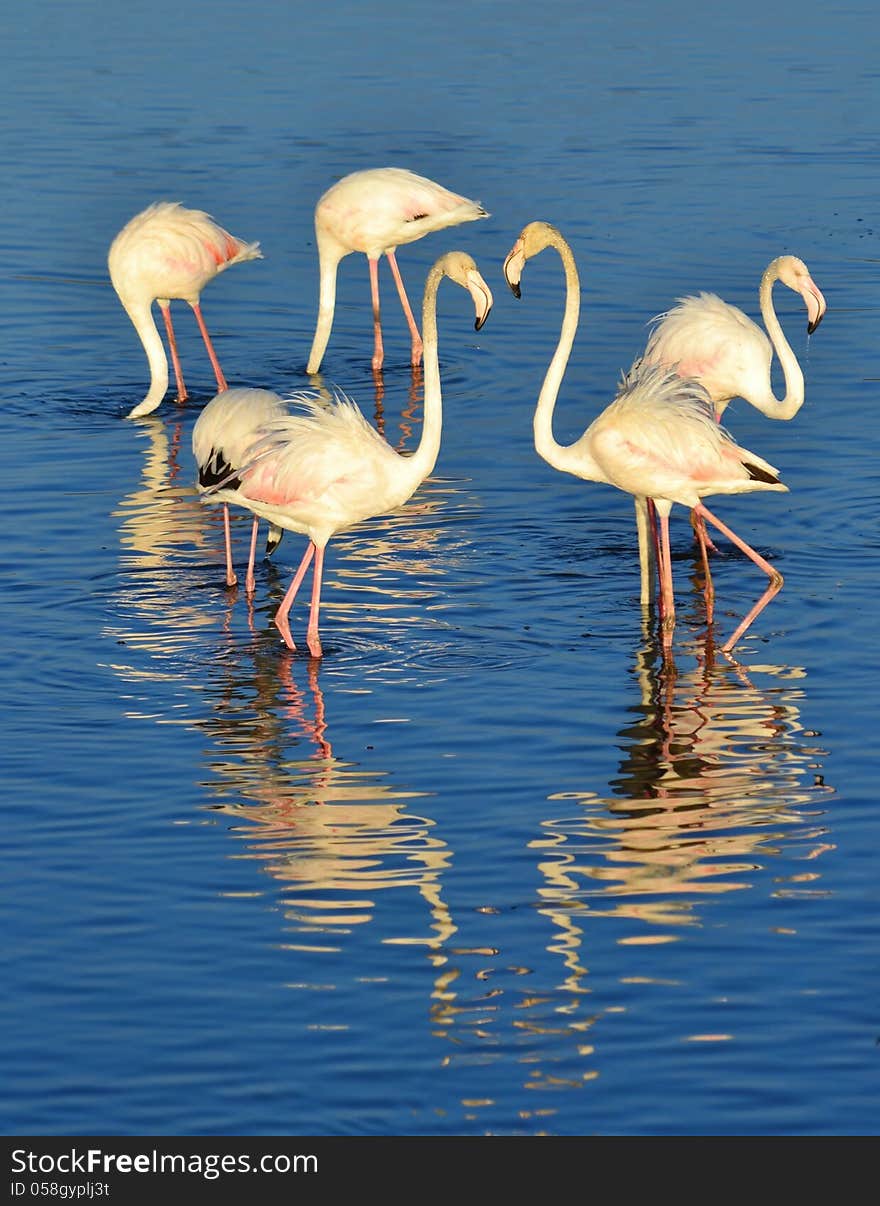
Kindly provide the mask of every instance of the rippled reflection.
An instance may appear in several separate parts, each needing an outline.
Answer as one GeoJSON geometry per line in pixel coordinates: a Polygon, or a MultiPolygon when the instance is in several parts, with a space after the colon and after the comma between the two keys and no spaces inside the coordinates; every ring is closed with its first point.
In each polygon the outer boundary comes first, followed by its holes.
{"type": "MultiPolygon", "coordinates": [[[[521,1067],[523,1088],[535,1091],[535,1107],[520,1114],[537,1126],[556,1113],[555,1094],[584,1088],[601,1074],[598,1055],[612,1015],[625,1010],[626,993],[609,994],[607,978],[598,993],[595,963],[609,939],[620,948],[671,942],[682,927],[696,923],[712,897],[753,887],[756,874],[782,855],[799,869],[772,877],[775,895],[821,892],[819,858],[832,847],[824,820],[829,791],[821,772],[824,752],[801,720],[806,674],[801,668],[767,665],[745,668],[704,641],[679,650],[679,660],[695,663],[688,673],[672,671],[647,623],[632,674],[638,697],[619,733],[620,762],[607,796],[590,790],[556,793],[547,798],[564,809],[542,822],[540,835],[529,842],[542,881],[534,904],[553,929],[544,947],[560,969],[550,981],[533,954],[528,965],[517,965],[500,947],[466,951],[482,965],[471,981],[464,973],[466,961],[448,969],[445,996],[434,1005],[435,1033],[454,1044],[448,1061],[480,1064],[513,1057],[521,1067]]],[[[494,1104],[490,1098],[471,1103],[474,1118],[494,1104]]],[[[694,1039],[721,1040],[726,1035],[694,1035],[694,1039]]],[[[621,968],[613,982],[626,984],[626,972],[621,968]]]]}
{"type": "Polygon", "coordinates": [[[615,916],[649,924],[621,941],[667,941],[672,935],[661,930],[695,923],[707,897],[751,887],[754,874],[785,847],[787,855],[806,864],[787,890],[807,891],[820,878],[815,860],[831,847],[822,817],[827,792],[819,761],[826,754],[800,720],[805,674],[802,668],[768,665],[745,668],[726,656],[716,657],[711,643],[691,647],[695,667],[690,672],[665,672],[655,644],[647,640],[637,656],[633,677],[640,695],[629,723],[617,734],[622,740],[619,774],[609,784],[614,795],[600,796],[591,791],[559,793],[549,799],[575,802],[577,810],[544,822],[544,834],[531,845],[541,853],[542,899],[570,949],[573,917],[615,916]]]}
{"type": "Polygon", "coordinates": [[[430,818],[410,812],[404,804],[422,793],[395,788],[385,773],[342,760],[334,754],[329,735],[318,660],[302,661],[257,648],[251,669],[223,664],[217,683],[226,675],[226,686],[214,697],[212,714],[199,725],[212,742],[206,758],[210,774],[203,787],[218,801],[210,807],[235,819],[232,832],[244,845],[240,857],[256,860],[277,882],[292,949],[337,950],[343,935],[375,918],[377,893],[391,889],[417,892],[425,908],[407,915],[411,928],[383,939],[387,942],[418,945],[436,952],[455,929],[441,894],[442,876],[452,856],[430,818]]]}
{"type": "MultiPolygon", "coordinates": [[[[218,510],[199,506],[192,480],[189,432],[180,418],[166,423],[161,419],[150,416],[137,422],[137,431],[145,446],[141,479],[137,486],[121,500],[113,515],[118,521],[122,583],[116,600],[115,615],[104,632],[121,645],[171,658],[198,641],[200,632],[216,624],[216,617],[195,599],[192,583],[183,572],[185,559],[196,555],[203,564],[222,556],[222,534],[218,510]]],[[[161,677],[156,666],[130,671],[132,677],[161,677]]]]}

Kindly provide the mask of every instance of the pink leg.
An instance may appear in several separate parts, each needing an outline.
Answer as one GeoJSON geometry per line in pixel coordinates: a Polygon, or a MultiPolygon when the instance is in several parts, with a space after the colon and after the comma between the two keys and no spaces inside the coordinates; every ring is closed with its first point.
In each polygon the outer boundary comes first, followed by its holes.
{"type": "Polygon", "coordinates": [[[321,758],[328,759],[332,757],[332,748],[329,742],[324,737],[327,728],[324,699],[318,680],[318,662],[313,659],[309,661],[308,672],[309,681],[315,703],[315,722],[313,730],[319,746],[318,753],[321,758]]]}
{"type": "Polygon", "coordinates": [[[700,543],[703,551],[708,550],[714,552],[718,552],[717,548],[709,536],[702,518],[695,511],[691,511],[691,522],[696,537],[700,543]]]}
{"type": "Polygon", "coordinates": [[[372,308],[374,327],[374,352],[372,360],[372,366],[375,372],[382,368],[384,353],[381,331],[378,274],[378,259],[368,259],[371,288],[372,308]]]}
{"type": "Polygon", "coordinates": [[[748,613],[734,633],[722,647],[722,652],[729,652],[760,613],[783,586],[783,577],[775,568],[715,516],[701,503],[695,510],[716,527],[757,565],[761,569],[767,574],[771,581],[764,594],[748,613]]]}
{"type": "Polygon", "coordinates": [[[255,577],[254,570],[259,521],[258,517],[255,515],[253,521],[248,564],[246,576],[246,591],[248,595],[253,595],[255,588],[255,577]]]}
{"type": "Polygon", "coordinates": [[[309,622],[307,630],[307,644],[313,657],[321,657],[323,652],[318,633],[318,622],[322,577],[324,552],[324,548],[317,548],[316,551],[309,622]]]}
{"type": "Polygon", "coordinates": [[[288,620],[288,615],[315,551],[315,545],[310,541],[306,549],[300,565],[276,614],[274,622],[281,633],[287,647],[292,650],[296,649],[290,631],[288,620]]]}
{"type": "Polygon", "coordinates": [[[170,312],[170,305],[159,305],[163,315],[177,387],[177,402],[184,402],[188,396],[182,374],[170,312]]]}
{"type": "MultiPolygon", "coordinates": [[[[652,498],[646,499],[648,519],[651,529],[654,549],[655,561],[658,577],[658,583],[662,589],[661,572],[661,561],[660,536],[658,518],[655,504],[652,498]]],[[[662,599],[661,601],[661,613],[662,611],[662,599]]]]}
{"type": "Polygon", "coordinates": [[[671,565],[671,555],[669,533],[669,516],[660,514],[661,535],[658,561],[661,589],[661,622],[662,636],[664,647],[668,647],[672,641],[672,634],[675,623],[675,611],[671,565]]]}
{"type": "Polygon", "coordinates": [[[708,552],[711,547],[712,551],[717,551],[716,547],[709,538],[706,528],[704,518],[692,511],[691,520],[694,531],[699,544],[704,573],[704,595],[707,613],[707,623],[712,624],[714,612],[714,586],[709,565],[708,552]]]}
{"type": "Polygon", "coordinates": [[[411,367],[417,367],[421,362],[423,346],[421,337],[411,309],[396,259],[394,251],[387,251],[387,256],[397,288],[404,314],[411,334],[412,345],[411,362],[411,367]]]}
{"type": "Polygon", "coordinates": [[[225,391],[228,387],[215,352],[203,318],[199,303],[190,303],[195,314],[214,371],[219,393],[225,391]]]}
{"type": "Polygon", "coordinates": [[[237,577],[234,570],[232,560],[230,522],[229,507],[225,502],[223,505],[223,517],[225,544],[226,566],[226,580],[227,586],[232,587],[237,585],[237,577]]]}

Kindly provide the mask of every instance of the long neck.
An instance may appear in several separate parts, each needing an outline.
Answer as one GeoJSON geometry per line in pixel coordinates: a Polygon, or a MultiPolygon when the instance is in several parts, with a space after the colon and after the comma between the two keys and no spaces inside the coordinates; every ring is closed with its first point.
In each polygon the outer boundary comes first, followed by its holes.
{"type": "Polygon", "coordinates": [[[418,447],[407,462],[417,482],[422,482],[434,468],[440,448],[442,425],[442,402],[439,363],[437,317],[437,292],[444,273],[435,265],[429,273],[425,287],[422,316],[424,399],[424,418],[421,437],[418,447]]]}
{"type": "Polygon", "coordinates": [[[336,293],[337,270],[342,254],[335,243],[330,244],[318,235],[320,286],[319,284],[319,307],[316,328],[306,370],[309,374],[317,373],[330,337],[334,316],[336,293]]]}
{"type": "Polygon", "coordinates": [[[129,305],[123,302],[145,350],[150,368],[151,382],[148,393],[141,402],[130,411],[128,417],[133,418],[148,414],[157,408],[167,392],[169,381],[168,361],[163,344],[154,320],[150,301],[145,304],[140,303],[129,305]]]}
{"type": "Polygon", "coordinates": [[[765,392],[755,397],[750,396],[747,400],[764,414],[774,419],[789,420],[795,416],[804,402],[804,377],[796,357],[785,336],[773,306],[772,295],[773,286],[778,277],[778,267],[776,261],[769,265],[762,278],[759,290],[760,308],[764,325],[783,370],[786,390],[784,398],[780,400],[773,395],[769,372],[765,392]]]}
{"type": "Polygon", "coordinates": [[[568,471],[567,449],[555,440],[552,429],[552,420],[557,397],[570,355],[579,320],[580,300],[580,282],[573,254],[567,243],[555,237],[550,244],[556,248],[563,262],[566,284],[566,302],[559,340],[544,379],[534,414],[533,427],[536,452],[552,466],[563,471],[568,471]]]}

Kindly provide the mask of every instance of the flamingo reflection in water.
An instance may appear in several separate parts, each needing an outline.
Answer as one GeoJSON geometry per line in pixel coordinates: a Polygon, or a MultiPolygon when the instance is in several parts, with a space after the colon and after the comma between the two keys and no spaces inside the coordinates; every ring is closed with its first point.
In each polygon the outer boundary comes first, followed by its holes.
{"type": "MultiPolygon", "coordinates": [[[[550,794],[540,833],[527,844],[542,879],[534,905],[551,927],[545,950],[559,962],[558,980],[536,982],[535,956],[524,969],[499,950],[477,974],[484,994],[495,985],[495,1001],[483,1003],[480,1028],[468,1033],[489,1047],[521,1043],[526,1087],[537,1091],[535,1117],[555,1114],[560,1093],[582,1090],[600,1076],[602,1037],[629,1001],[651,993],[649,1007],[656,1012],[658,984],[650,951],[700,923],[713,898],[722,893],[754,890],[763,869],[787,859],[793,865],[788,884],[793,895],[819,890],[816,860],[833,847],[821,815],[829,788],[815,773],[823,753],[801,721],[805,673],[798,667],[762,666],[748,671],[728,656],[716,660],[712,642],[693,643],[694,670],[675,677],[646,619],[633,674],[638,692],[633,721],[620,729],[624,753],[607,797],[590,790],[550,794]],[[616,969],[611,983],[596,966],[604,938],[631,950],[629,975],[616,969]],[[505,996],[512,1032],[504,1033],[505,996]],[[516,971],[525,975],[517,994],[516,971]]],[[[450,1036],[462,1044],[476,996],[459,983],[458,998],[445,1012],[450,1036]]],[[[771,895],[784,894],[780,867],[773,866],[771,895]]]]}
{"type": "Polygon", "coordinates": [[[265,640],[255,645],[250,670],[229,659],[215,669],[227,679],[218,678],[213,712],[200,726],[211,742],[206,755],[210,777],[204,787],[217,802],[210,809],[233,820],[232,832],[244,845],[247,858],[255,859],[279,886],[279,899],[293,937],[286,946],[306,945],[311,951],[338,949],[351,927],[378,921],[377,893],[415,889],[427,908],[428,930],[423,933],[409,911],[406,931],[383,936],[383,942],[428,949],[433,965],[445,964],[444,946],[456,929],[442,895],[443,879],[452,855],[430,818],[409,810],[410,804],[424,793],[394,787],[383,772],[340,759],[332,749],[317,658],[304,664],[284,658],[280,664],[265,640]],[[307,686],[299,686],[295,674],[305,676],[307,686]]]}
{"type": "Polygon", "coordinates": [[[180,572],[194,549],[200,559],[206,558],[214,542],[211,512],[199,505],[180,463],[183,425],[179,420],[168,426],[156,416],[148,415],[139,422],[136,438],[143,442],[143,462],[140,482],[122,498],[112,514],[118,523],[121,581],[115,610],[118,614],[106,632],[122,645],[133,646],[161,656],[196,645],[215,622],[194,599],[180,572]]]}
{"type": "Polygon", "coordinates": [[[767,665],[746,669],[728,656],[717,659],[711,641],[693,643],[694,666],[688,673],[670,673],[646,626],[643,645],[637,653],[634,674],[639,694],[632,722],[619,731],[625,753],[609,797],[589,791],[554,794],[550,800],[575,802],[578,811],[544,822],[545,835],[531,845],[542,853],[546,900],[571,915],[628,918],[641,932],[692,924],[698,920],[697,905],[711,895],[753,888],[763,866],[786,849],[792,858],[813,861],[830,848],[826,828],[815,816],[830,788],[815,772],[823,753],[800,719],[805,673],[801,668],[767,665]]]}

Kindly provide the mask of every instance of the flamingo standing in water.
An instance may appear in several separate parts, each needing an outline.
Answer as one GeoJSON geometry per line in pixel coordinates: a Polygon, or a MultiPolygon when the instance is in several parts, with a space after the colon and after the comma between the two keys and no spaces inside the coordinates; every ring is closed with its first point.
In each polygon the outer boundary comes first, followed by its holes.
{"type": "MultiPolygon", "coordinates": [[[[776,280],[801,295],[807,308],[807,335],[814,333],[828,308],[805,263],[794,255],[783,255],[772,260],[762,275],[759,290],[759,304],[766,333],[742,311],[711,292],[679,298],[675,306],[656,318],[642,359],[648,364],[661,364],[674,368],[680,375],[696,378],[704,385],[712,401],[718,421],[732,398],[742,397],[767,417],[779,420],[791,420],[803,405],[805,392],[803,372],[778,320],[771,295],[776,280]],[[786,393],[781,400],[774,395],[771,378],[771,367],[774,350],[782,367],[786,393]]],[[[645,500],[635,500],[642,580],[642,603],[650,598],[649,507],[645,500]]],[[[692,518],[701,547],[706,577],[707,598],[711,604],[712,588],[708,566],[706,529],[697,515],[692,518]]]]}
{"type": "Polygon", "coordinates": [[[334,316],[337,272],[340,259],[355,251],[367,255],[370,276],[374,330],[373,370],[381,370],[384,356],[379,306],[378,261],[383,253],[387,256],[410,332],[412,344],[411,363],[414,368],[420,363],[423,346],[396,260],[396,248],[438,230],[490,216],[479,203],[452,192],[433,181],[401,168],[389,167],[356,171],[339,180],[320,197],[315,210],[315,227],[319,258],[320,287],[318,319],[307,366],[309,375],[318,372],[330,335],[334,316]]]}
{"type": "Polygon", "coordinates": [[[783,584],[781,574],[707,509],[701,500],[710,495],[786,489],[775,468],[754,453],[738,446],[717,422],[708,392],[696,379],[682,377],[669,368],[637,361],[623,380],[613,401],[572,445],[559,445],[552,433],[553,412],[578,325],[580,284],[572,249],[559,231],[546,222],[532,222],[525,227],[504,262],[504,277],[517,298],[524,263],[549,246],[555,248],[562,259],[566,281],[566,304],[560,337],[543,382],[534,415],[535,450],[554,468],[586,480],[609,483],[637,498],[651,498],[660,518],[659,555],[663,646],[671,645],[674,611],[668,519],[673,504],[686,505],[725,534],[770,577],[770,585],[722,648],[728,652],[783,584]]]}
{"type": "MultiPolygon", "coordinates": [[[[228,502],[237,500],[238,479],[231,476],[244,462],[257,430],[263,425],[287,415],[289,410],[281,397],[272,391],[254,388],[234,387],[217,394],[202,411],[193,429],[192,446],[198,470],[198,488],[201,494],[223,482],[223,488],[212,489],[211,498],[216,501],[222,500],[226,562],[226,582],[229,587],[238,584],[232,561],[229,509],[228,502]]],[[[255,588],[254,570],[259,517],[255,515],[252,528],[248,566],[245,581],[247,594],[252,594],[255,588]]],[[[283,531],[273,524],[267,538],[266,555],[272,555],[281,540],[283,531]]]]}
{"type": "Polygon", "coordinates": [[[247,243],[228,233],[205,212],[186,208],[175,202],[160,201],[152,204],[126,224],[113,241],[107,258],[111,281],[142,342],[149,363],[151,382],[147,395],[127,416],[131,418],[147,414],[158,408],[168,388],[168,361],[152,313],[152,301],[157,300],[165,323],[180,402],[187,398],[170,313],[170,299],[184,299],[193,309],[214,370],[218,391],[228,388],[200,309],[200,293],[207,283],[231,265],[263,257],[258,243],[247,243]]]}
{"type": "MultiPolygon", "coordinates": [[[[305,534],[310,542],[274,620],[288,648],[295,649],[287,617],[313,557],[315,565],[306,643],[313,657],[323,656],[318,624],[324,549],[331,536],[365,519],[386,513],[405,503],[433,469],[439,452],[442,424],[442,409],[436,312],[438,287],[444,275],[470,292],[475,305],[477,331],[482,327],[492,306],[492,294],[471,256],[457,250],[440,257],[428,273],[424,294],[422,320],[424,335],[424,421],[419,445],[411,455],[400,455],[368,422],[353,400],[337,396],[329,405],[320,394],[309,392],[290,399],[300,404],[300,412],[272,421],[259,429],[244,464],[232,478],[238,483],[233,500],[282,528],[305,534]]],[[[204,492],[205,499],[230,485],[222,481],[204,492]]]]}

